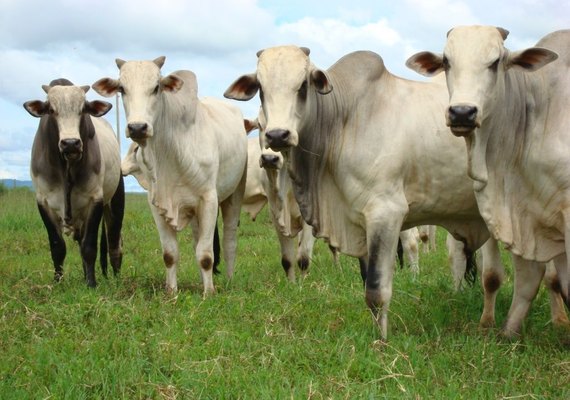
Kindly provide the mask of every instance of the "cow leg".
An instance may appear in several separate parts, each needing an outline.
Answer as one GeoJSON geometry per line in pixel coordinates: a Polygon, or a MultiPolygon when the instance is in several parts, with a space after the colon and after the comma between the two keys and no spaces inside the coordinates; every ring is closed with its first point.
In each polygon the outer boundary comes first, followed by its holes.
{"type": "Polygon", "coordinates": [[[367,230],[368,264],[365,288],[365,296],[366,302],[372,312],[373,318],[378,325],[383,339],[387,339],[389,305],[391,300],[394,269],[394,261],[396,254],[396,250],[402,223],[405,212],[398,213],[397,209],[387,207],[383,207],[383,210],[389,210],[391,215],[378,215],[368,216],[367,221],[367,230]],[[402,216],[399,218],[393,218],[398,215],[402,216]]]}
{"type": "Polygon", "coordinates": [[[177,234],[174,228],[166,222],[159,212],[158,208],[152,204],[149,196],[148,200],[153,217],[158,231],[162,249],[163,259],[166,269],[166,279],[165,288],[168,294],[173,294],[177,292],[177,267],[179,259],[179,249],[177,239],[177,234]]]}
{"type": "Polygon", "coordinates": [[[467,260],[464,251],[464,243],[455,239],[449,232],[446,239],[446,245],[448,253],[448,260],[452,273],[453,280],[454,284],[454,290],[458,291],[461,289],[464,276],[466,269],[466,264],[467,260]]]}
{"type": "MultiPolygon", "coordinates": [[[[108,248],[107,235],[105,218],[104,217],[101,226],[101,231],[99,245],[99,260],[103,276],[106,278],[108,277],[107,271],[108,269],[108,260],[107,262],[108,248]]],[[[103,216],[105,217],[105,212],[103,216]]]]}
{"type": "Polygon", "coordinates": [[[99,228],[103,213],[103,205],[102,201],[94,204],[90,212],[84,227],[81,243],[81,254],[86,275],[86,282],[89,287],[96,287],[95,270],[95,262],[97,254],[97,244],[99,228]]]}
{"type": "Polygon", "coordinates": [[[110,262],[115,276],[119,274],[122,262],[122,243],[121,234],[125,205],[125,198],[123,177],[121,177],[116,191],[111,200],[109,209],[106,213],[107,236],[107,240],[109,251],[110,262]]]}
{"type": "MultiPolygon", "coordinates": [[[[195,242],[196,259],[199,266],[203,283],[203,292],[204,296],[215,293],[213,281],[213,264],[214,260],[213,247],[213,243],[217,220],[218,207],[217,196],[215,192],[205,195],[196,215],[196,221],[198,233],[195,242]]],[[[224,232],[222,240],[223,252],[227,270],[233,269],[233,265],[228,265],[228,256],[227,252],[232,250],[227,246],[227,241],[232,239],[226,236],[231,236],[232,227],[227,227],[227,222],[222,208],[222,215],[224,228],[224,232]]],[[[230,256],[229,260],[233,263],[233,258],[230,256]]],[[[235,228],[233,232],[235,242],[235,228]]],[[[235,246],[233,250],[235,257],[235,246]]],[[[237,229],[237,221],[235,224],[237,229]]]]}
{"type": "Polygon", "coordinates": [[[367,264],[367,257],[359,257],[358,259],[359,263],[360,273],[363,284],[366,289],[367,264]]]}
{"type": "Polygon", "coordinates": [[[63,265],[66,254],[66,244],[60,230],[50,217],[49,211],[42,205],[38,202],[37,204],[40,215],[47,231],[51,255],[54,268],[54,277],[55,281],[60,281],[63,276],[63,265]]]}
{"type": "Polygon", "coordinates": [[[484,302],[483,311],[480,320],[479,326],[482,328],[490,328],[495,326],[495,307],[497,294],[504,280],[505,274],[503,265],[501,261],[498,243],[495,239],[489,238],[481,248],[482,256],[482,265],[481,282],[484,292],[484,302]]]}
{"type": "Polygon", "coordinates": [[[296,253],[297,243],[297,239],[285,236],[277,229],[276,231],[280,245],[281,255],[281,264],[289,281],[294,282],[295,280],[295,271],[294,262],[296,253]]]}
{"type": "Polygon", "coordinates": [[[409,264],[414,279],[418,277],[419,271],[419,250],[417,238],[415,231],[416,228],[412,228],[401,232],[400,237],[403,249],[403,253],[409,264]]]}
{"type": "Polygon", "coordinates": [[[551,313],[552,323],[557,326],[569,326],[570,322],[566,313],[564,306],[564,301],[561,292],[561,284],[556,267],[563,271],[566,269],[566,254],[562,254],[546,264],[546,269],[544,277],[544,284],[549,291],[549,295],[551,308],[551,313]]]}
{"type": "Polygon", "coordinates": [[[306,223],[303,222],[303,227],[299,234],[299,245],[297,253],[297,265],[299,266],[302,277],[306,276],[312,257],[315,238],[312,233],[312,227],[306,223]]]}
{"type": "Polygon", "coordinates": [[[237,229],[239,225],[240,214],[245,190],[247,171],[247,163],[246,161],[241,179],[236,189],[232,194],[232,195],[220,203],[220,207],[222,212],[223,226],[224,231],[222,245],[224,259],[226,263],[226,272],[228,279],[233,277],[236,256],[237,242],[237,229]]]}
{"type": "Polygon", "coordinates": [[[502,335],[508,338],[514,337],[520,334],[523,321],[527,314],[531,303],[537,293],[543,276],[545,271],[545,267],[543,263],[539,263],[532,261],[525,260],[520,257],[513,254],[513,262],[515,269],[514,281],[515,285],[512,302],[507,318],[502,331],[502,335]]]}

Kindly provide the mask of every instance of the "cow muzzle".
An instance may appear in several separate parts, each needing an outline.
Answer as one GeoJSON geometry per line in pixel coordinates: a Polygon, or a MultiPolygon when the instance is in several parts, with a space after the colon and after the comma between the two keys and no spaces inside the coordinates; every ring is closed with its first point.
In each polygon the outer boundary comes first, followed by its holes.
{"type": "Polygon", "coordinates": [[[279,156],[275,154],[261,154],[259,162],[260,162],[260,166],[261,168],[270,169],[275,169],[273,170],[279,169],[281,165],[279,156]]]}
{"type": "Polygon", "coordinates": [[[266,145],[270,148],[276,151],[286,148],[291,146],[291,131],[284,129],[273,129],[265,133],[266,145]]]}
{"type": "Polygon", "coordinates": [[[478,120],[479,113],[477,107],[469,105],[455,105],[448,108],[446,118],[448,125],[455,136],[466,136],[480,126],[479,119],[478,120]]]}
{"type": "Polygon", "coordinates": [[[131,138],[134,141],[138,143],[143,142],[148,138],[149,134],[149,127],[147,123],[129,123],[127,126],[127,136],[131,138]]]}
{"type": "Polygon", "coordinates": [[[81,159],[82,155],[82,141],[79,139],[64,139],[59,141],[59,148],[61,153],[67,161],[76,161],[81,159]]]}

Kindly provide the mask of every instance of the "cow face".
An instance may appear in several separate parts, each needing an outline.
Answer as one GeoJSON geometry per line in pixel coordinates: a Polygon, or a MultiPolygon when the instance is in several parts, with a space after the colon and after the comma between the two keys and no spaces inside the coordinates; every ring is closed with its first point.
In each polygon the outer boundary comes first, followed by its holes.
{"type": "Polygon", "coordinates": [[[38,100],[25,102],[24,107],[31,115],[36,117],[49,116],[54,119],[57,125],[59,134],[58,146],[61,153],[67,161],[76,161],[82,159],[83,145],[83,140],[92,138],[94,134],[94,130],[83,132],[79,130],[88,128],[82,128],[81,120],[86,113],[96,117],[104,116],[112,107],[110,103],[96,100],[91,102],[86,100],[85,93],[89,90],[89,86],[50,86],[44,85],[43,88],[47,95],[47,101],[42,102],[38,100]]]}
{"type": "Polygon", "coordinates": [[[413,56],[406,62],[407,66],[426,76],[431,76],[445,70],[450,100],[449,106],[446,112],[446,121],[452,132],[457,136],[469,136],[481,125],[483,120],[500,105],[495,102],[502,100],[501,92],[504,88],[506,71],[511,68],[520,68],[530,72],[538,69],[556,59],[557,55],[550,50],[539,48],[530,48],[522,51],[510,53],[503,44],[509,32],[504,29],[488,26],[465,26],[452,29],[449,33],[443,56],[423,51],[413,56]]]}
{"type": "Polygon", "coordinates": [[[262,110],[266,123],[264,136],[265,140],[264,145],[278,151],[297,145],[299,141],[298,130],[307,111],[310,96],[315,92],[322,94],[328,93],[333,89],[325,73],[315,68],[310,62],[308,49],[294,46],[282,46],[271,48],[258,52],[258,61],[256,73],[238,78],[224,93],[225,97],[238,100],[250,100],[259,90],[262,106],[262,110]]]}
{"type": "Polygon", "coordinates": [[[117,58],[116,63],[120,71],[119,79],[103,78],[94,83],[93,87],[100,95],[108,97],[121,92],[127,121],[126,136],[141,145],[146,145],[146,140],[154,135],[153,122],[159,117],[161,110],[162,92],[168,92],[175,93],[183,86],[183,80],[173,75],[161,77],[161,69],[166,57],[160,57],[152,61],[124,61],[117,58]]]}

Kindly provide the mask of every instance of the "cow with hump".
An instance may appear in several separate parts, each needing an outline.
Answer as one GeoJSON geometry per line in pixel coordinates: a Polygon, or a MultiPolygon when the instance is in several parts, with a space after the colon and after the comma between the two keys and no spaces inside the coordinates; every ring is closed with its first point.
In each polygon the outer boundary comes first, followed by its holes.
{"type": "Polygon", "coordinates": [[[441,114],[454,135],[463,137],[467,146],[469,175],[479,208],[493,236],[502,242],[514,254],[516,279],[512,303],[502,334],[510,337],[518,335],[545,270],[543,262],[553,260],[558,272],[558,281],[552,282],[570,307],[570,277],[568,257],[570,253],[570,161],[570,53],[570,30],[556,31],[544,37],[533,47],[518,51],[510,51],[503,45],[509,31],[493,26],[460,26],[449,31],[443,54],[422,51],[406,61],[409,67],[429,77],[444,71],[450,98],[441,114]]]}
{"type": "Polygon", "coordinates": [[[400,230],[424,224],[439,224],[465,243],[466,250],[472,253],[486,241],[489,235],[484,222],[479,214],[466,169],[466,156],[461,142],[449,134],[444,122],[439,117],[447,101],[445,84],[415,82],[398,78],[387,71],[380,56],[372,52],[360,51],[346,55],[327,70],[320,69],[311,63],[308,49],[294,46],[280,46],[258,51],[257,72],[239,77],[226,91],[224,96],[238,100],[249,100],[259,92],[266,124],[264,138],[267,146],[280,151],[286,159],[296,198],[305,221],[311,225],[316,235],[344,253],[364,260],[365,298],[383,337],[387,337],[389,304],[391,299],[396,249],[400,230]],[[402,119],[403,109],[407,115],[402,119]]]}
{"type": "Polygon", "coordinates": [[[24,107],[32,116],[40,118],[39,126],[33,142],[31,158],[31,176],[41,217],[48,233],[51,255],[55,270],[55,278],[58,282],[63,276],[63,265],[66,254],[66,246],[63,234],[71,234],[80,246],[84,275],[88,286],[95,287],[96,282],[94,266],[96,261],[98,232],[102,219],[100,263],[105,277],[107,273],[107,251],[115,275],[120,271],[122,256],[121,230],[124,211],[124,186],[120,168],[120,158],[118,141],[109,123],[100,117],[106,114],[112,107],[110,103],[97,100],[88,102],[85,95],[90,86],[76,86],[66,79],[58,79],[42,87],[47,94],[47,101],[35,100],[24,103],[24,107]]]}
{"type": "Polygon", "coordinates": [[[150,61],[131,61],[115,60],[119,70],[119,79],[103,78],[93,84],[93,88],[103,96],[111,96],[121,92],[127,120],[126,135],[139,145],[140,158],[144,163],[149,186],[148,201],[159,233],[166,270],[166,289],[170,292],[177,292],[177,279],[176,274],[179,258],[177,232],[190,225],[193,233],[195,254],[202,276],[204,295],[215,292],[212,273],[214,258],[213,244],[218,212],[221,208],[223,224],[223,240],[222,249],[228,277],[233,277],[237,243],[237,230],[245,185],[247,162],[247,139],[242,115],[238,108],[221,100],[210,98],[199,99],[197,95],[198,88],[195,73],[185,70],[177,71],[165,76],[160,75],[166,57],[160,57],[150,61]]]}

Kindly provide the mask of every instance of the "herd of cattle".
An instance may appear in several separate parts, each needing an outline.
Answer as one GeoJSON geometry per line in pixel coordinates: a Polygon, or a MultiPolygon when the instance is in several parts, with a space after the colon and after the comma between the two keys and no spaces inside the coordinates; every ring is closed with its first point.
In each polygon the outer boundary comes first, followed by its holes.
{"type": "Polygon", "coordinates": [[[495,297],[505,275],[499,255],[499,240],[511,252],[516,282],[512,302],[502,333],[508,337],[516,336],[543,279],[550,292],[552,323],[570,325],[564,306],[570,307],[570,70],[570,30],[552,32],[530,48],[512,52],[503,47],[508,31],[490,26],[468,26],[451,29],[442,55],[424,51],[409,58],[405,65],[427,77],[445,73],[427,82],[406,80],[389,73],[380,56],[367,50],[347,54],[325,71],[311,63],[309,49],[295,46],[271,47],[257,53],[257,71],[237,78],[224,93],[225,98],[246,101],[259,94],[261,108],[255,120],[244,119],[237,107],[222,99],[198,98],[196,75],[183,69],[163,77],[164,56],[151,61],[117,61],[119,79],[103,78],[91,85],[98,94],[107,97],[121,93],[127,121],[126,135],[133,141],[123,162],[112,127],[101,117],[112,107],[107,101],[86,101],[87,86],[76,86],[63,78],[43,87],[48,99],[25,102],[24,107],[31,115],[41,118],[32,149],[31,173],[40,214],[47,230],[56,279],[61,280],[66,249],[63,234],[71,234],[79,243],[87,285],[96,286],[95,267],[99,229],[101,224],[100,262],[105,275],[108,257],[115,274],[121,269],[121,231],[125,200],[122,174],[133,174],[148,193],[148,202],[159,234],[166,271],[166,290],[176,292],[179,255],[177,232],[190,224],[205,294],[214,293],[213,273],[219,248],[217,222],[219,210],[222,218],[222,252],[228,277],[233,275],[241,207],[254,218],[267,201],[281,248],[282,264],[289,279],[295,280],[295,262],[304,273],[309,265],[315,237],[324,238],[336,258],[338,252],[358,258],[365,289],[365,299],[383,338],[387,337],[395,258],[399,240],[407,247],[411,264],[417,267],[417,227],[439,225],[449,231],[448,246],[458,272],[463,273],[477,249],[481,249],[484,304],[480,325],[494,326],[495,297]],[[259,129],[259,138],[247,139],[247,131],[259,129]]]}

